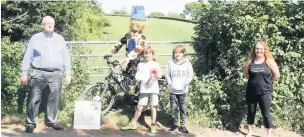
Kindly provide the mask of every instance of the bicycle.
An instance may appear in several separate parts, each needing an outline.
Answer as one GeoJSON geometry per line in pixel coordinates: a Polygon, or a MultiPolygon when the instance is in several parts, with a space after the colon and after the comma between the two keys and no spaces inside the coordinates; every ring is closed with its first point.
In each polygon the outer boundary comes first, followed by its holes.
{"type": "MultiPolygon", "coordinates": [[[[139,87],[138,89],[137,83],[135,79],[132,75],[125,73],[124,72],[121,65],[120,64],[117,60],[112,61],[108,58],[113,57],[110,55],[105,55],[104,58],[110,69],[110,73],[106,76],[103,82],[97,82],[87,87],[84,93],[81,98],[87,101],[101,101],[101,114],[104,115],[110,110],[115,102],[115,98],[119,95],[124,95],[127,99],[130,102],[127,104],[133,105],[137,105],[139,92],[139,87]],[[130,85],[135,86],[135,93],[133,94],[130,93],[131,90],[130,85]],[[120,90],[123,92],[118,93],[118,90],[120,90]],[[116,72],[115,69],[119,69],[116,72]]],[[[160,97],[163,94],[167,87],[167,82],[164,76],[159,80],[160,95],[159,93],[160,97]]],[[[167,103],[163,103],[167,105],[162,105],[167,107],[168,103],[167,103]]]]}

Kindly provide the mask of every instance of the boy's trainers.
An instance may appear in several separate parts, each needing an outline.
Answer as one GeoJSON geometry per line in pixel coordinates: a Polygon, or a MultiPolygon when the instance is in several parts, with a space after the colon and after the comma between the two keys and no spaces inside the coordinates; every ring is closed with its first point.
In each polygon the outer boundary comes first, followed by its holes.
{"type": "Polygon", "coordinates": [[[181,133],[189,133],[189,131],[185,128],[187,127],[183,126],[178,129],[181,133]]]}
{"type": "Polygon", "coordinates": [[[175,125],[174,125],[170,127],[169,131],[173,132],[174,131],[179,127],[175,125]]]}
{"type": "Polygon", "coordinates": [[[150,129],[151,127],[151,132],[152,134],[156,134],[157,133],[156,128],[156,126],[155,125],[151,125],[150,129]]]}
{"type": "Polygon", "coordinates": [[[137,125],[130,125],[130,124],[124,127],[121,127],[121,130],[136,130],[137,129],[137,125]]]}

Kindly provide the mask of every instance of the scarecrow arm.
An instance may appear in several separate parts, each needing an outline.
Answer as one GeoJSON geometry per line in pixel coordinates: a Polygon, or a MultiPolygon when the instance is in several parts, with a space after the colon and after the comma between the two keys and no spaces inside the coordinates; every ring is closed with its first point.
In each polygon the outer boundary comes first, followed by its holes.
{"type": "Polygon", "coordinates": [[[118,41],[117,41],[113,47],[108,51],[108,54],[112,55],[117,53],[122,47],[123,45],[127,44],[128,39],[132,38],[131,37],[130,33],[127,33],[127,34],[118,41]]]}

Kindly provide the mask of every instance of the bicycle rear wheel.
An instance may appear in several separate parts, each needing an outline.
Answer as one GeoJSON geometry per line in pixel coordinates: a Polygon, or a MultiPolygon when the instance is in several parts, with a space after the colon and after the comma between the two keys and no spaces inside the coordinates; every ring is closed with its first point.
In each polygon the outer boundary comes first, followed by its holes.
{"type": "Polygon", "coordinates": [[[94,84],[86,88],[85,92],[80,99],[88,101],[93,101],[94,97],[98,96],[100,97],[101,107],[101,114],[104,115],[110,110],[113,105],[115,100],[114,101],[115,94],[111,92],[106,84],[102,82],[94,84]]]}

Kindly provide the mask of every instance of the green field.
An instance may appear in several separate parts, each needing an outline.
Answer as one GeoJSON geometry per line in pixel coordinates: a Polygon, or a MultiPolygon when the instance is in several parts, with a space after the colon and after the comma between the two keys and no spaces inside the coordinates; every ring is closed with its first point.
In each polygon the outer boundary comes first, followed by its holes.
{"type": "MultiPolygon", "coordinates": [[[[178,21],[159,19],[154,19],[152,18],[147,20],[147,26],[145,29],[144,33],[147,37],[148,41],[181,41],[190,40],[194,33],[194,24],[178,21]]],[[[126,17],[110,16],[105,16],[110,22],[111,26],[104,29],[104,31],[107,32],[106,38],[103,36],[102,41],[115,41],[123,37],[128,30],[129,26],[129,22],[130,18],[126,17]]],[[[153,44],[149,46],[154,47],[156,55],[155,58],[160,64],[162,66],[166,65],[171,58],[171,56],[159,56],[159,54],[171,54],[173,48],[178,44],[153,44]]],[[[102,55],[106,53],[113,45],[105,44],[95,44],[93,45],[86,45],[86,47],[92,49],[92,54],[102,55]]],[[[90,57],[89,62],[89,67],[107,67],[107,65],[101,57],[90,57]]],[[[92,75],[103,75],[108,73],[108,69],[99,70],[101,69],[92,71],[92,75]]],[[[193,48],[188,45],[190,44],[183,44],[186,48],[188,53],[192,53],[194,52],[193,48]]],[[[125,46],[116,54],[125,54],[125,46]]],[[[125,56],[117,56],[112,59],[122,60],[125,56]]],[[[101,77],[92,77],[92,81],[96,81],[102,79],[101,77]]]]}
{"type": "MultiPolygon", "coordinates": [[[[178,21],[161,19],[149,18],[147,21],[147,25],[144,31],[144,33],[147,37],[148,41],[162,41],[181,40],[191,40],[191,37],[194,33],[194,25],[195,24],[178,21]]],[[[108,16],[105,17],[110,21],[111,26],[106,28],[105,27],[105,32],[109,33],[106,40],[112,41],[117,40],[120,38],[125,35],[125,33],[129,30],[130,18],[128,17],[108,16]]]]}

